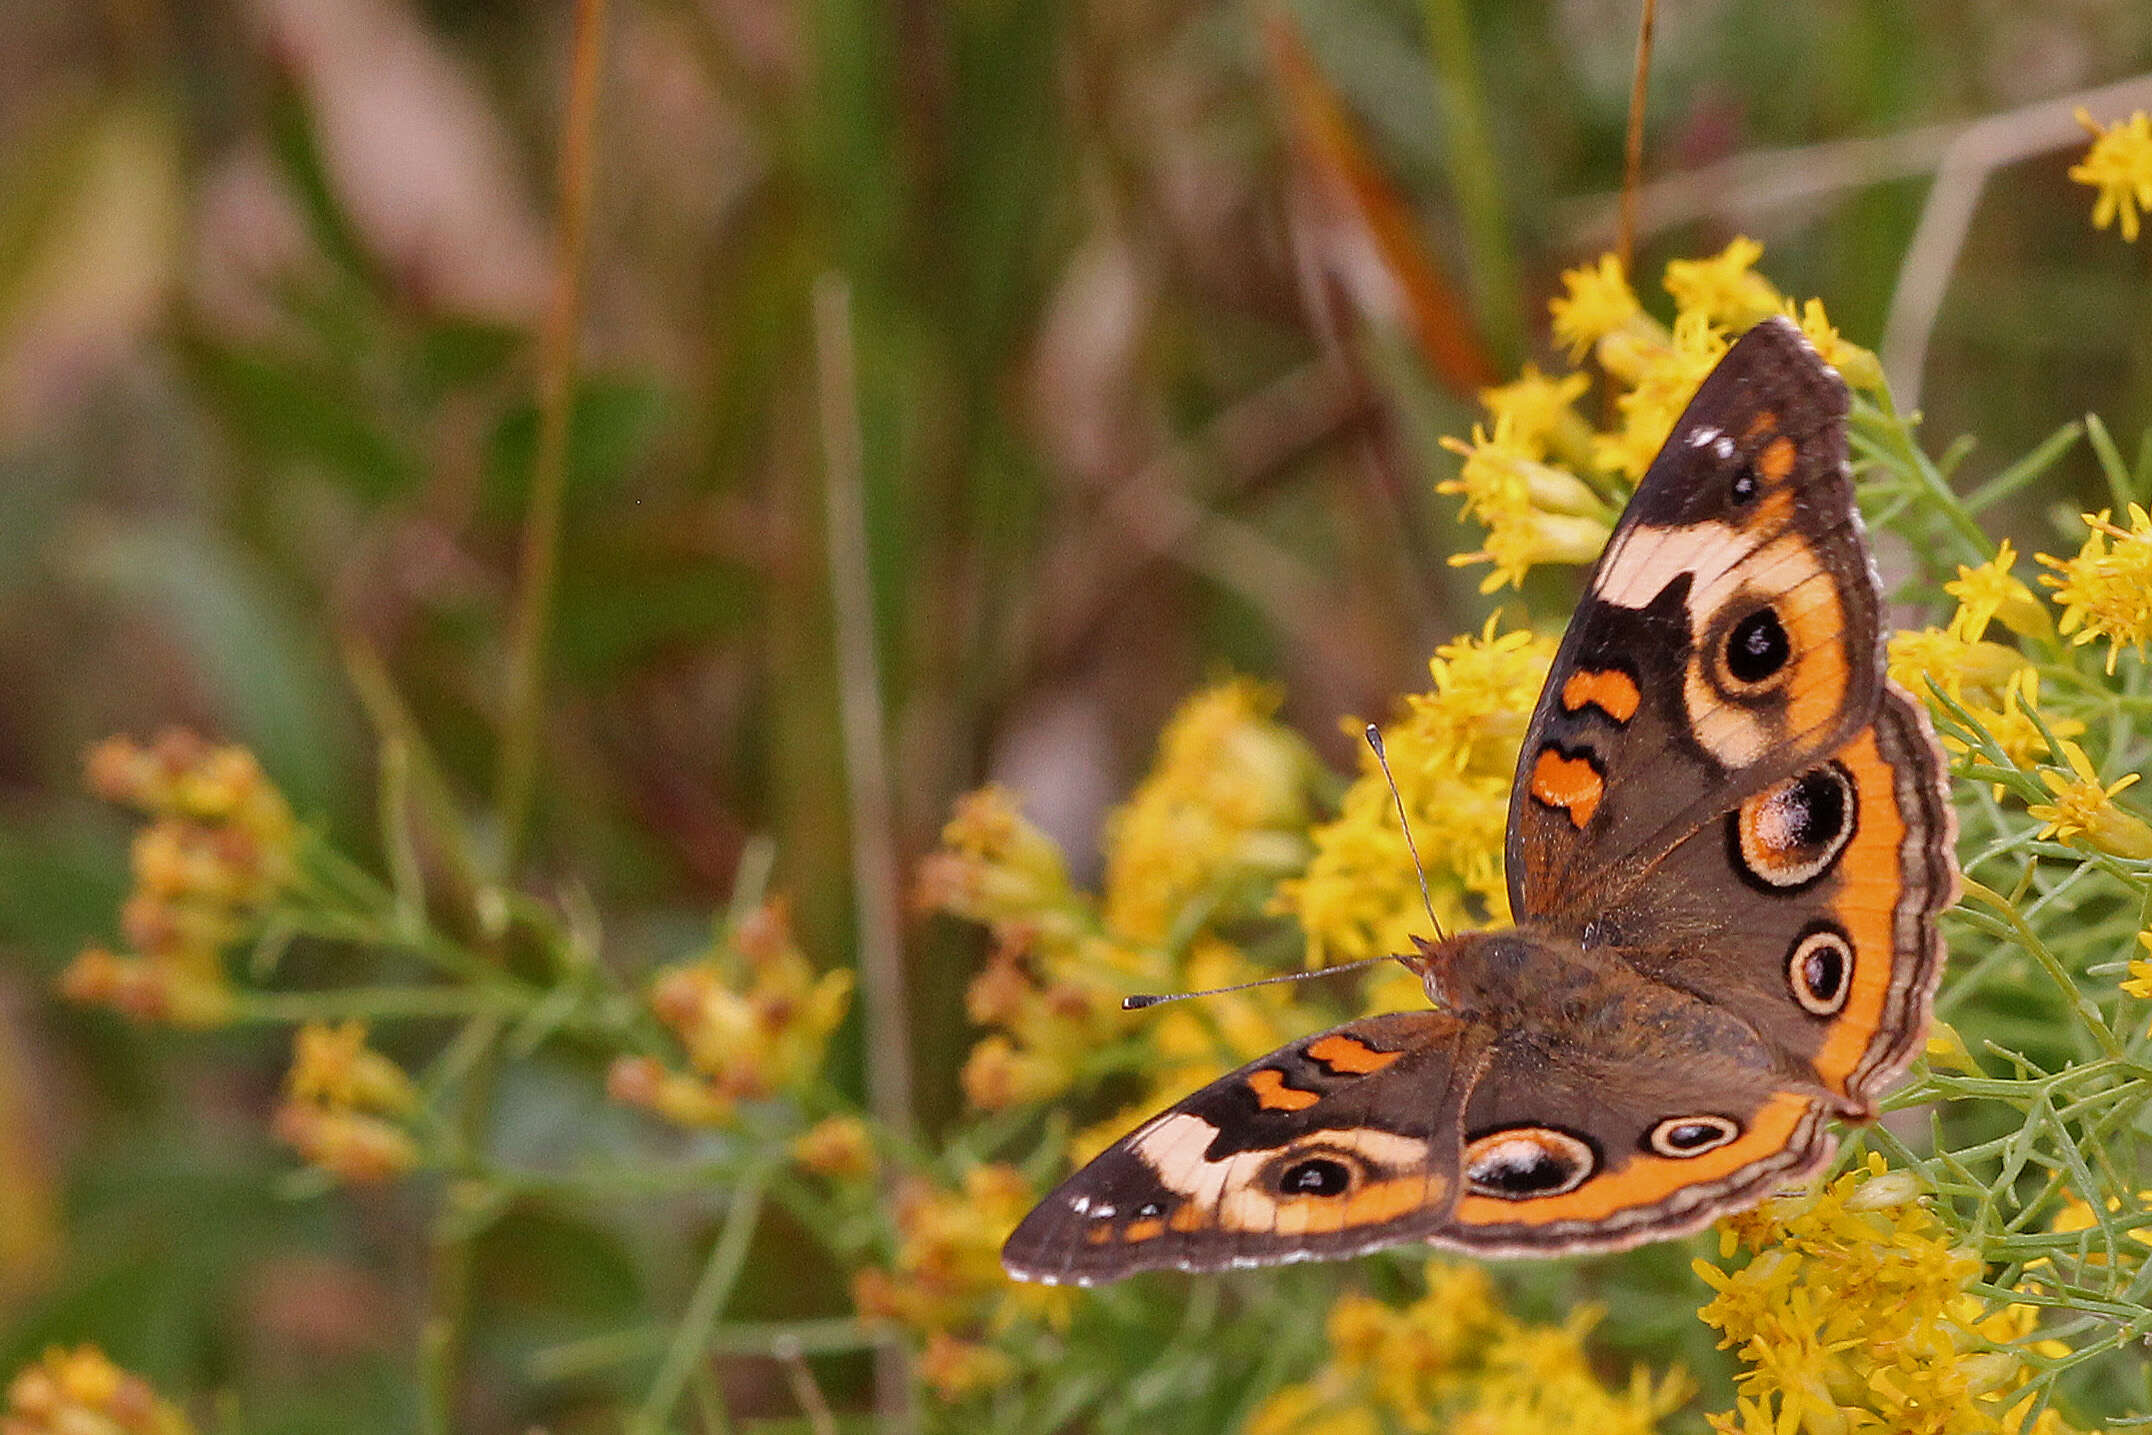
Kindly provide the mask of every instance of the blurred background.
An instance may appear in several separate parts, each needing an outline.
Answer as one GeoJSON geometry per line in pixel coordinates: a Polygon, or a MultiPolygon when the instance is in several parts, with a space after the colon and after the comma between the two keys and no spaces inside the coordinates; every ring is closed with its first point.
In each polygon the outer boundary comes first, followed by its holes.
{"type": "MultiPolygon", "coordinates": [[[[1083,868],[1176,701],[1229,670],[1277,680],[1289,719],[1340,767],[1353,757],[1340,717],[1386,715],[1443,638],[1480,626],[1496,601],[1442,559],[1462,542],[1436,436],[1469,430],[1473,388],[1548,358],[1543,306],[1560,273],[1612,243],[1637,7],[1608,0],[1326,0],[1322,3],[614,0],[605,29],[584,318],[529,869],[534,887],[587,902],[629,964],[697,938],[763,834],[807,950],[831,967],[852,961],[852,906],[811,288],[825,274],[849,286],[867,536],[900,870],[929,848],[955,794],[1000,777],[1083,868]],[[1368,230],[1404,237],[1421,270],[1369,257],[1368,230]]],[[[252,747],[302,817],[375,863],[375,749],[350,672],[377,659],[474,814],[489,800],[533,451],[538,330],[550,288],[571,7],[472,0],[8,0],[0,36],[0,1369],[57,1340],[93,1339],[173,1391],[239,1390],[248,1430],[394,1427],[422,1296],[416,1195],[294,1201],[264,1130],[289,1048],[281,1034],[146,1031],[53,1000],[52,977],[88,940],[112,940],[128,826],[81,791],[81,755],[99,737],[183,725],[252,747]]],[[[1661,262],[1752,236],[1781,291],[1822,297],[1847,338],[1881,350],[1902,398],[1917,388],[1931,450],[1977,433],[1965,474],[1990,476],[2069,418],[2097,409],[2130,452],[2152,416],[2152,252],[2088,225],[2089,193],[2066,178],[2083,136],[2042,106],[2152,69],[2152,8],[2142,4],[1700,0],[1663,7],[1648,114],[1637,272],[1648,305],[1661,262]],[[1915,245],[1945,155],[1970,223],[1915,245]]],[[[481,1346],[624,1320],[649,1307],[663,1231],[535,1206],[498,1227],[480,1252],[481,1346]]],[[[904,928],[919,1117],[930,1132],[955,1114],[977,933],[917,920],[904,928]]],[[[502,1125],[535,1148],[607,1116],[584,1073],[516,1090],[502,1125]]],[[[742,1301],[769,1312],[841,1307],[841,1279],[769,1261],[742,1301]]],[[[2019,510],[2096,507],[2104,490],[2081,445],[2019,510]]],[[[1565,611],[1567,573],[1533,575],[1533,607],[1565,611]]],[[[502,1390],[484,1429],[546,1416],[502,1390]]],[[[836,1078],[858,1088],[858,1040],[843,1039],[836,1078]]]]}

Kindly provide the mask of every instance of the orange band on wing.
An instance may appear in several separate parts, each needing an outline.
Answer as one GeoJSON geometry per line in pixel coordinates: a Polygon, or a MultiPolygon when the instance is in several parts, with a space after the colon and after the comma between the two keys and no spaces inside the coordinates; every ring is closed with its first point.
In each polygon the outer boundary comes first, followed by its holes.
{"type": "Polygon", "coordinates": [[[1275,1069],[1265,1068],[1252,1073],[1246,1084],[1255,1092],[1259,1105],[1265,1109],[1291,1111],[1302,1110],[1317,1103],[1321,1099],[1318,1093],[1298,1089],[1287,1085],[1283,1073],[1275,1069]]]}
{"type": "Polygon", "coordinates": [[[1757,457],[1757,469],[1765,478],[1775,481],[1785,478],[1792,471],[1797,453],[1793,440],[1782,435],[1766,445],[1757,457]]]}
{"type": "Polygon", "coordinates": [[[1776,432],[1779,426],[1778,414],[1771,410],[1763,410],[1756,415],[1745,431],[1743,437],[1749,439],[1759,438],[1764,435],[1776,432]]]}
{"type": "Polygon", "coordinates": [[[1596,811],[1604,790],[1603,779],[1586,758],[1566,758],[1550,744],[1540,751],[1534,762],[1530,786],[1531,795],[1547,805],[1566,810],[1573,825],[1581,829],[1596,811]]]}
{"type": "Polygon", "coordinates": [[[1587,705],[1596,705],[1618,724],[1626,724],[1639,707],[1640,695],[1636,682],[1626,673],[1616,668],[1594,671],[1582,670],[1572,673],[1563,685],[1561,699],[1565,709],[1574,713],[1587,705]]]}
{"type": "Polygon", "coordinates": [[[1849,937],[1854,956],[1847,999],[1813,1061],[1819,1077],[1834,1090],[1845,1094],[1848,1077],[1866,1053],[1882,1021],[1896,963],[1895,910],[1906,885],[1900,857],[1907,824],[1899,808],[1893,769],[1882,757],[1872,726],[1837,754],[1838,761],[1852,777],[1859,798],[1855,835],[1837,863],[1844,880],[1829,912],[1849,937]]]}
{"type": "Polygon", "coordinates": [[[1599,1220],[1615,1213],[1654,1205],[1682,1189],[1719,1180],[1786,1148],[1810,1107],[1808,1098],[1784,1091],[1773,1096],[1738,1139],[1694,1158],[1669,1158],[1639,1152],[1617,1171],[1589,1179],[1576,1189],[1560,1195],[1516,1201],[1466,1193],[1456,1204],[1457,1221],[1467,1225],[1538,1225],[1571,1220],[1599,1220]]]}
{"type": "Polygon", "coordinates": [[[1403,1053],[1380,1051],[1352,1037],[1333,1033],[1313,1043],[1305,1050],[1305,1055],[1338,1073],[1357,1075],[1378,1071],[1397,1059],[1403,1053]]]}

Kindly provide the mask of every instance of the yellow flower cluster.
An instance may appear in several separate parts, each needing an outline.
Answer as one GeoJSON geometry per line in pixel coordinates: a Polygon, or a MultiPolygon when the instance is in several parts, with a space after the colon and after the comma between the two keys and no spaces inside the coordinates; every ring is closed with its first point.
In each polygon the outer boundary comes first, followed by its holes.
{"type": "Polygon", "coordinates": [[[2140,231],[2139,211],[2152,209],[2152,116],[2141,110],[2110,126],[2101,126],[2080,106],[2075,117],[2095,138],[2083,161],[2069,170],[2069,178],[2099,190],[2092,221],[2101,230],[2119,217],[2122,238],[2134,243],[2140,231]]]}
{"type": "Polygon", "coordinates": [[[223,964],[223,949],[242,937],[292,876],[297,833],[289,806],[242,747],[214,747],[192,734],[173,729],[146,747],[118,737],[97,745],[87,757],[87,785],[101,797],[136,809],[153,819],[137,836],[130,855],[135,885],[122,911],[122,932],[137,955],[123,957],[98,946],[86,950],[62,973],[61,989],[70,999],[112,1007],[135,1019],[206,1027],[229,1017],[233,996],[223,964]]]}
{"type": "Polygon", "coordinates": [[[8,1385],[5,1413],[0,1415],[0,1435],[192,1435],[193,1426],[175,1406],[158,1396],[145,1380],[116,1366],[96,1345],[84,1345],[71,1350],[49,1348],[40,1360],[19,1372],[8,1385]]]}
{"type": "Polygon", "coordinates": [[[400,1121],[418,1107],[418,1094],[409,1077],[392,1060],[366,1046],[366,1025],[355,1020],[333,1027],[323,1023],[308,1023],[297,1032],[284,1100],[274,1118],[274,1133],[314,1167],[350,1184],[389,1180],[413,1168],[420,1158],[416,1144],[400,1121]]]}
{"type": "Polygon", "coordinates": [[[1720,1435],[1783,1435],[1792,1431],[1889,1431],[1912,1435],[2062,1435],[2064,1426],[2051,1411],[2027,1431],[2010,1397],[2029,1375],[2017,1350],[2032,1332],[2033,1311],[2014,1306],[1992,1314],[1967,1288],[1983,1274],[1979,1255],[1953,1243],[1949,1231],[1922,1203],[1917,1179],[1871,1154],[1865,1162],[1812,1194],[1781,1197],[1721,1223],[1721,1258],[1745,1246],[1752,1258],[1736,1271],[1699,1259],[1694,1269],[1717,1293],[1698,1313],[1743,1360],[1736,1410],[1711,1417],[1720,1435]]]}
{"type": "Polygon", "coordinates": [[[731,1122],[739,1104],[798,1089],[816,1074],[829,1036],[842,1021],[849,1005],[854,974],[842,969],[819,974],[795,942],[783,903],[772,902],[751,913],[698,958],[663,969],[649,986],[650,1008],[681,1042],[692,1071],[678,1071],[653,1058],[627,1055],[615,1061],[608,1078],[609,1093],[617,1100],[643,1107],[684,1126],[716,1126],[731,1122]]]}
{"type": "MultiPolygon", "coordinates": [[[[2012,543],[2005,538],[1994,558],[1980,565],[1959,565],[1957,578],[1943,586],[1959,605],[1947,626],[1893,633],[1887,651],[1890,678],[1924,700],[1929,700],[1928,677],[1964,708],[2015,764],[2028,767],[2048,752],[2047,741],[2032,715],[2039,705],[2040,680],[2037,668],[2013,648],[1984,636],[1996,621],[2020,639],[2050,639],[2056,630],[2047,608],[2013,570],[2017,557],[2012,543]]],[[[2041,714],[2049,732],[2058,738],[2076,737],[2085,730],[2078,719],[2041,714]]],[[[1964,753],[1968,744],[1948,734],[1942,739],[1953,752],[1964,753]]]]}
{"type": "Polygon", "coordinates": [[[1484,1267],[1434,1260],[1427,1265],[1425,1295],[1403,1308],[1351,1293],[1337,1300],[1328,1318],[1330,1361],[1309,1381],[1283,1387],[1265,1400],[1245,1427],[1245,1435],[1381,1435],[1386,1430],[1455,1432],[1459,1435],[1564,1435],[1575,1430],[1597,1435],[1646,1435],[1690,1396],[1690,1382],[1678,1369],[1656,1380],[1637,1369],[1624,1387],[1608,1387],[1595,1372],[1585,1338],[1603,1313],[1592,1307],[1578,1308],[1558,1327],[1522,1322],[1500,1305],[1484,1267]]]}
{"type": "MultiPolygon", "coordinates": [[[[1409,697],[1407,715],[1382,731],[1389,762],[1418,842],[1437,912],[1446,928],[1509,920],[1502,864],[1507,809],[1518,750],[1555,647],[1554,640],[1523,631],[1500,633],[1492,620],[1484,631],[1443,645],[1431,662],[1432,691],[1409,697]]],[[[1389,792],[1371,753],[1364,753],[1358,778],[1346,793],[1339,818],[1314,830],[1315,854],[1303,877],[1280,885],[1280,901],[1303,923],[1312,953],[1331,960],[1410,951],[1411,936],[1427,935],[1413,866],[1389,792]]]]}
{"type": "Polygon", "coordinates": [[[979,1337],[1029,1314],[1065,1328],[1073,1297],[1069,1288],[1011,1285],[1000,1266],[999,1249],[1033,1201],[1035,1193],[1014,1167],[983,1164],[967,1172],[958,1190],[942,1189],[915,1179],[899,1191],[893,1208],[898,1241],[890,1267],[859,1270],[853,1281],[853,1302],[863,1319],[892,1321],[925,1338],[919,1374],[943,1399],[956,1400],[1005,1380],[1014,1370],[1011,1358],[979,1337]]]}
{"type": "Polygon", "coordinates": [[[2110,510],[2083,516],[2091,532],[2077,555],[2065,560],[2040,553],[2038,561],[2056,571],[2040,577],[2043,584],[2056,589],[2055,600],[2065,611],[2059,630],[2078,646],[2104,637],[2110,644],[2105,671],[2112,675],[2121,647],[2130,646],[2142,656],[2145,643],[2152,640],[2152,515],[2134,503],[2129,508],[2130,528],[2124,529],[2110,522],[2110,510]]]}
{"type": "MultiPolygon", "coordinates": [[[[1116,1044],[1137,1025],[1119,1009],[1121,997],[1138,990],[1224,984],[1260,975],[1243,953],[1208,930],[1222,918],[1254,914],[1273,883],[1306,860],[1313,760],[1300,739],[1272,718],[1277,696],[1262,685],[1232,679],[1189,698],[1168,724],[1151,772],[1107,825],[1105,889],[1100,903],[1074,888],[1059,849],[1019,812],[1012,794],[993,786],[963,798],[943,833],[942,848],[921,865],[919,904],[988,925],[996,938],[996,952],[967,994],[968,1015],[989,1030],[967,1060],[962,1079],[970,1102],[987,1110],[1047,1099],[1124,1062],[1116,1044]]],[[[1293,1030],[1284,999],[1265,993],[1206,1002],[1206,1010],[1162,1013],[1141,1023],[1165,1059],[1143,1063],[1154,1087],[1180,1090],[1285,1039],[1293,1030]]]]}
{"type": "Polygon", "coordinates": [[[2115,796],[2141,779],[2142,773],[2131,772],[2104,786],[2082,746],[2067,740],[2059,742],[2068,768],[2042,767],[2039,776],[2052,795],[2051,802],[2029,805],[2028,814],[2043,824],[2039,835],[2104,851],[2116,856],[2137,860],[2152,859],[2152,824],[2114,803],[2115,796]]]}
{"type": "Polygon", "coordinates": [[[1582,372],[1550,379],[1528,365],[1516,382],[1481,392],[1492,425],[1475,428],[1470,443],[1445,438],[1444,444],[1466,460],[1457,477],[1438,484],[1438,491],[1464,497],[1464,513],[1488,530],[1484,548],[1451,558],[1453,564],[1491,563],[1483,592],[1519,582],[1534,565],[1591,562],[1612,530],[1622,490],[1642,477],[1695,390],[1737,334],[1769,314],[1784,314],[1797,322],[1820,353],[1858,387],[1879,387],[1882,375],[1874,355],[1841,339],[1816,299],[1796,307],[1755,270],[1762,246],[1737,237],[1718,256],[1669,263],[1663,281],[1678,310],[1670,327],[1646,313],[1614,255],[1563,274],[1564,293],[1550,301],[1554,335],[1576,361],[1590,352],[1612,385],[1619,427],[1597,434],[1571,407],[1591,386],[1582,372]]]}

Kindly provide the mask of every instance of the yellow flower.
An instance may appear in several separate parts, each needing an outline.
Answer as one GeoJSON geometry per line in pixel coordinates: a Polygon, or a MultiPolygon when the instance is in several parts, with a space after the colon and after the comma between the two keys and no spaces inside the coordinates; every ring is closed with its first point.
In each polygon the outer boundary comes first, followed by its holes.
{"type": "Polygon", "coordinates": [[[2134,956],[2129,960],[2126,979],[2120,983],[2120,988],[2124,993],[2142,1000],[2152,1000],[2152,930],[2138,934],[2138,942],[2147,949],[2147,956],[2134,956]]]}
{"type": "Polygon", "coordinates": [[[875,1154],[871,1134],[865,1122],[855,1116],[839,1115],[826,1118],[794,1139],[790,1146],[791,1155],[806,1169],[820,1175],[841,1180],[860,1180],[872,1174],[875,1168],[875,1154]]]}
{"type": "Polygon", "coordinates": [[[98,1346],[86,1344],[71,1350],[49,1347],[40,1360],[19,1371],[8,1384],[6,1412],[0,1426],[9,1435],[192,1435],[193,1426],[177,1408],[162,1398],[141,1378],[114,1365],[98,1346]]]}
{"type": "Polygon", "coordinates": [[[2011,573],[2016,557],[2013,545],[2007,537],[2000,544],[1995,558],[1976,566],[1958,565],[1958,579],[1944,584],[1944,590],[1961,604],[1948,629],[1968,642],[1981,640],[1990,622],[2000,619],[2006,628],[2021,637],[2042,637],[2053,631],[2052,619],[2029,587],[2011,573]]]}
{"type": "Polygon", "coordinates": [[[2051,803],[2030,805],[2028,814],[2043,824],[2038,836],[2089,846],[2126,859],[2152,859],[2152,826],[2114,804],[2113,797],[2140,780],[2142,773],[2130,773],[2103,787],[2084,749],[2073,741],[2059,741],[2069,771],[2043,768],[2039,776],[2054,798],[2051,803]]]}
{"type": "MultiPolygon", "coordinates": [[[[1434,691],[1408,699],[1408,716],[1385,726],[1383,739],[1426,866],[1429,888],[1445,925],[1509,919],[1501,862],[1511,781],[1521,740],[1555,644],[1523,630],[1499,635],[1492,620],[1483,632],[1444,645],[1430,663],[1434,691]]],[[[1308,937],[1311,959],[1351,958],[1410,950],[1410,937],[1426,931],[1419,890],[1386,784],[1370,753],[1362,753],[1360,774],[1343,799],[1339,818],[1314,830],[1315,854],[1302,877],[1279,884],[1279,905],[1297,915],[1308,937]]]]}
{"type": "Polygon", "coordinates": [[[2130,527],[2126,530],[2111,523],[2108,509],[2084,518],[2092,531],[2077,555],[2065,561],[2042,553],[2036,558],[2060,575],[2041,575],[2042,584],[2056,589],[2055,601],[2065,610],[2058,630],[2078,646],[2104,636],[2111,643],[2105,670],[2112,675],[2120,648],[2127,644],[2142,653],[2143,645],[2152,638],[2152,519],[2140,505],[2129,507],[2130,527]]]}
{"type": "Polygon", "coordinates": [[[1477,518],[1489,531],[1484,550],[1451,556],[1453,567],[1492,561],[1495,569],[1482,584],[1482,592],[1493,592],[1506,582],[1519,583],[1532,566],[1545,563],[1588,563],[1597,557],[1611,530],[1613,513],[1586,484],[1565,470],[1539,462],[1531,444],[1521,436],[1521,423],[1512,413],[1498,415],[1493,437],[1475,425],[1470,444],[1446,436],[1441,443],[1467,460],[1456,478],[1437,483],[1439,493],[1463,495],[1463,515],[1477,518]]]}
{"type": "Polygon", "coordinates": [[[1716,1416],[1712,1426],[1721,1431],[1928,1431],[1996,1435],[2012,1427],[2006,1420],[2010,1394],[2027,1376],[2013,1350],[1995,1348],[2029,1334],[2029,1324],[1998,1324],[1968,1287],[1984,1273],[1978,1254],[1955,1244],[1952,1234],[1919,1198],[1919,1183],[1872,1153],[1865,1162],[1808,1197],[1771,1203],[1722,1226],[1756,1255],[1737,1271],[1699,1260],[1694,1267],[1715,1293],[1699,1316],[1722,1333],[1721,1347],[1736,1349],[1746,1369],[1735,1378],[1741,1395],[1735,1411],[1716,1416]]]}
{"type": "Polygon", "coordinates": [[[1895,632],[1887,642],[1887,672],[1890,679],[1923,700],[1929,700],[1928,678],[1932,676],[1943,691],[1959,701],[1998,705],[2026,665],[2023,656],[2011,648],[1993,642],[1969,640],[1954,631],[1928,628],[1895,632]]]}
{"type": "Polygon", "coordinates": [[[1752,270],[1763,253],[1762,246],[1744,236],[1736,236],[1719,255],[1704,260],[1673,260],[1667,264],[1663,283],[1683,314],[1698,313],[1710,322],[1736,329],[1745,328],[1760,318],[1779,311],[1781,300],[1771,283],[1752,270]]]}
{"type": "Polygon", "coordinates": [[[746,918],[699,958],[662,969],[649,985],[650,1009],[679,1039],[697,1076],[708,1086],[709,1100],[699,1101],[645,1058],[625,1057],[616,1062],[608,1083],[614,1097],[693,1124],[720,1124],[729,1119],[735,1102],[768,1098],[808,1082],[819,1067],[825,1044],[848,1010],[854,974],[841,969],[819,974],[793,939],[784,905],[773,901],[746,918]]]}
{"type": "Polygon", "coordinates": [[[1835,368],[1851,387],[1873,392],[1883,388],[1884,376],[1878,359],[1872,351],[1845,340],[1830,323],[1821,300],[1811,298],[1797,309],[1790,299],[1784,301],[1780,312],[1798,324],[1804,335],[1825,362],[1835,368]]]}
{"type": "Polygon", "coordinates": [[[1242,1435],[1384,1435],[1383,1426],[1375,1409],[1352,1398],[1350,1391],[1334,1388],[1335,1384],[1310,1383],[1281,1386],[1261,1403],[1242,1428],[1242,1435]]]}
{"type": "Polygon", "coordinates": [[[122,911],[122,927],[137,956],[123,958],[97,947],[84,952],[61,976],[61,991],[71,999],[110,1006],[137,1020],[208,1026],[228,1019],[234,1003],[223,961],[223,950],[246,935],[294,876],[297,829],[288,805],[244,748],[212,746],[191,734],[173,729],[146,747],[118,737],[95,746],[86,759],[87,784],[101,797],[136,808],[153,819],[135,838],[131,855],[135,885],[122,911]]]}
{"type": "Polygon", "coordinates": [[[1315,765],[1301,737],[1272,719],[1280,699],[1276,690],[1243,678],[1214,685],[1183,702],[1163,731],[1152,770],[1106,825],[1105,925],[1116,935],[1137,943],[1166,944],[1189,912],[1252,880],[1263,884],[1299,867],[1306,857],[1305,831],[1311,814],[1307,790],[1315,765]]]}
{"type": "Polygon", "coordinates": [[[2103,229],[2119,215],[2122,238],[2133,243],[2139,235],[2139,210],[2152,210],[2152,116],[2136,110],[2128,119],[2103,128],[2080,106],[2075,117],[2095,138],[2083,161],[2068,171],[2070,179],[2099,189],[2093,217],[2094,227],[2103,229]]]}
{"type": "Polygon", "coordinates": [[[1637,349],[1632,357],[1631,389],[1616,401],[1623,418],[1622,431],[1595,439],[1595,451],[1602,467],[1638,480],[1646,471],[1701,382],[1727,350],[1727,338],[1700,310],[1681,313],[1666,345],[1637,349]]]}
{"type": "MultiPolygon", "coordinates": [[[[2048,752],[2048,734],[2060,740],[2082,735],[2086,725],[2078,719],[2059,716],[2045,716],[2047,730],[2044,734],[2031,716],[2038,703],[2039,674],[2029,663],[2018,671],[2004,689],[2002,706],[1998,709],[1989,708],[1975,701],[1967,701],[1967,713],[2012,762],[2026,768],[2048,752]]],[[[1967,742],[1946,734],[1942,741],[1951,751],[1961,753],[1969,750],[1967,742]]],[[[1994,795],[2001,797],[2002,784],[1994,784],[1994,795]]]]}
{"type": "Polygon", "coordinates": [[[1605,337],[1644,317],[1617,257],[1610,253],[1601,256],[1595,264],[1565,271],[1561,277],[1567,294],[1551,299],[1549,306],[1555,338],[1567,347],[1573,361],[1605,337]]]}
{"type": "Polygon", "coordinates": [[[952,816],[942,831],[942,849],[921,862],[914,897],[921,910],[940,911],[998,928],[1005,925],[1070,934],[1088,924],[1089,914],[1070,883],[1064,858],[1050,837],[1023,817],[1012,792],[997,783],[959,798],[952,816]]]}
{"type": "Polygon", "coordinates": [[[919,1377],[944,1401],[957,1401],[1004,1383],[1014,1374],[1014,1363],[1007,1354],[977,1341],[961,1339],[944,1330],[936,1330],[930,1336],[918,1362],[919,1377]]]}
{"type": "Polygon", "coordinates": [[[1480,390],[1479,398],[1488,411],[1498,433],[1508,432],[1512,444],[1527,457],[1538,461],[1546,458],[1550,450],[1576,462],[1589,456],[1589,427],[1571,406],[1589,389],[1589,378],[1580,372],[1552,379],[1541,374],[1535,365],[1526,363],[1518,379],[1509,384],[1480,390]]]}
{"type": "MultiPolygon", "coordinates": [[[[938,1333],[966,1338],[989,1324],[1005,1324],[1013,1318],[1040,1319],[1057,1326],[1065,1324],[1073,1290],[1011,1285],[1000,1266],[999,1249],[1036,1196],[1020,1172],[1006,1165],[981,1165],[968,1170],[957,1189],[940,1188],[915,1180],[900,1189],[894,1202],[897,1246],[889,1268],[867,1267],[853,1279],[853,1301],[863,1319],[892,1321],[929,1341],[938,1333]]],[[[952,1386],[958,1389],[974,1355],[958,1349],[945,1349],[952,1386]]]]}
{"type": "Polygon", "coordinates": [[[1339,1431],[1390,1428],[1469,1435],[1559,1435],[1582,1429],[1601,1435],[1646,1435],[1686,1400],[1691,1386],[1678,1369],[1655,1380],[1639,1369],[1624,1387],[1605,1384],[1595,1369],[1585,1338],[1602,1315],[1595,1307],[1576,1308],[1560,1326],[1534,1325],[1502,1309],[1484,1269],[1437,1260],[1427,1264],[1425,1294],[1402,1308],[1352,1293],[1337,1299],[1329,1317],[1330,1362],[1309,1382],[1273,1394],[1248,1428],[1253,1431],[1300,1429],[1315,1409],[1367,1411],[1372,1423],[1338,1425],[1339,1431]]]}
{"type": "Polygon", "coordinates": [[[273,1131],[309,1164],[346,1182],[365,1183],[390,1179],[415,1167],[420,1157],[415,1141],[394,1119],[407,1116],[418,1107],[418,1092],[406,1074],[385,1056],[366,1047],[366,1025],[354,1019],[334,1028],[324,1023],[306,1023],[295,1036],[293,1065],[287,1077],[285,1097],[274,1118],[273,1131]]]}

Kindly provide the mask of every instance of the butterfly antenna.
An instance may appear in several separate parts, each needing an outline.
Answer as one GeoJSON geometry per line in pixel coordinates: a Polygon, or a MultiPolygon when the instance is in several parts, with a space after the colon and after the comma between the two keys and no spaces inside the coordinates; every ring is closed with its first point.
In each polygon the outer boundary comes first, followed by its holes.
{"type": "Polygon", "coordinates": [[[1392,957],[1384,955],[1313,970],[1284,973],[1236,984],[1205,990],[1165,994],[1139,994],[1123,997],[1122,1010],[1140,1010],[1167,1002],[1227,993],[1269,984],[1331,976],[1391,961],[1392,957]]]}
{"type": "Polygon", "coordinates": [[[1408,849],[1411,855],[1425,910],[1430,920],[1437,942],[1446,939],[1440,922],[1434,911],[1422,864],[1409,823],[1398,786],[1388,764],[1381,734],[1373,722],[1365,727],[1365,738],[1376,758],[1388,785],[1408,849]]]}

